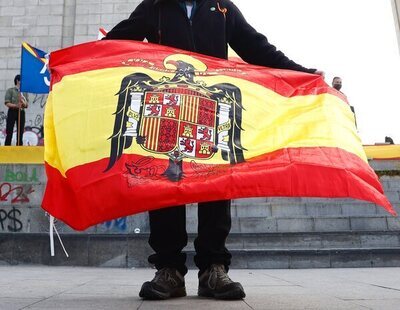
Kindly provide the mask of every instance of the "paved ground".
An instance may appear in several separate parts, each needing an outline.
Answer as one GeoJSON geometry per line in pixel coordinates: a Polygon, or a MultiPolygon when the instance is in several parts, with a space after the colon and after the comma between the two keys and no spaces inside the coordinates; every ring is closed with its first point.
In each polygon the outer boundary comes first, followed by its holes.
{"type": "Polygon", "coordinates": [[[246,300],[241,301],[222,302],[196,297],[197,284],[196,271],[190,271],[186,278],[188,297],[158,302],[143,301],[137,296],[143,281],[153,278],[154,269],[126,269],[26,266],[0,266],[0,310],[19,309],[113,309],[175,309],[227,309],[231,310],[242,309],[378,309],[400,309],[400,268],[338,269],[276,270],[232,270],[230,274],[233,279],[242,282],[247,294],[246,300]]]}

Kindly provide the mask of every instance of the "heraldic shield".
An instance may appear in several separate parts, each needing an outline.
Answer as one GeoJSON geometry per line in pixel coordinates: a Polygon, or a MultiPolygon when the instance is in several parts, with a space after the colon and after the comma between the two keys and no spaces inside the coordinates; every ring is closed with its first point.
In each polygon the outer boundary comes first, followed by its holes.
{"type": "Polygon", "coordinates": [[[146,138],[142,147],[150,152],[161,153],[166,155],[177,150],[184,156],[189,158],[208,159],[214,155],[213,149],[215,138],[216,117],[217,109],[217,102],[206,97],[200,93],[181,86],[165,89],[165,92],[145,92],[144,97],[144,101],[139,129],[139,135],[146,138]]]}
{"type": "Polygon", "coordinates": [[[191,57],[186,56],[185,60],[167,60],[163,63],[176,68],[174,78],[163,77],[158,82],[146,74],[136,73],[126,76],[121,83],[121,88],[118,94],[118,104],[115,116],[114,130],[111,139],[110,159],[106,171],[112,168],[122,155],[124,150],[130,147],[134,141],[150,154],[161,154],[169,158],[169,166],[162,174],[172,181],[179,181],[185,176],[182,167],[182,161],[189,158],[193,161],[208,160],[220,152],[223,159],[233,164],[244,162],[243,149],[240,139],[241,135],[242,107],[240,89],[232,84],[224,83],[207,86],[205,82],[200,80],[195,81],[196,73],[195,67],[190,62],[191,57]]]}

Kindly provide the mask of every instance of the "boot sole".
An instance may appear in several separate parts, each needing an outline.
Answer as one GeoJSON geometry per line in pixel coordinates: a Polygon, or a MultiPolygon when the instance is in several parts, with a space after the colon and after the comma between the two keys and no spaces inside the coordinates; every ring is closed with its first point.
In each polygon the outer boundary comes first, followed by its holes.
{"type": "Polygon", "coordinates": [[[198,296],[201,297],[213,298],[223,300],[239,300],[245,298],[245,294],[243,289],[239,288],[234,289],[224,293],[216,293],[212,290],[207,288],[199,288],[198,291],[198,296]]]}
{"type": "Polygon", "coordinates": [[[149,284],[148,285],[144,284],[141,289],[139,293],[139,297],[140,297],[147,300],[165,300],[171,298],[185,297],[186,295],[186,291],[185,287],[178,288],[172,291],[167,293],[156,290],[149,284]]]}

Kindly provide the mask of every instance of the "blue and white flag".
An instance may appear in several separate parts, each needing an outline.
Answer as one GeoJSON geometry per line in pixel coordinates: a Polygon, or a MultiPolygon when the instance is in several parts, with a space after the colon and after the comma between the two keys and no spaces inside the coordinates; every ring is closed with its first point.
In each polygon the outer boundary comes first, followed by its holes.
{"type": "Polygon", "coordinates": [[[48,70],[47,65],[48,60],[46,58],[47,53],[43,51],[33,47],[24,41],[22,44],[21,59],[21,84],[20,86],[21,92],[24,92],[40,94],[44,94],[49,92],[50,80],[50,74],[48,70]]]}

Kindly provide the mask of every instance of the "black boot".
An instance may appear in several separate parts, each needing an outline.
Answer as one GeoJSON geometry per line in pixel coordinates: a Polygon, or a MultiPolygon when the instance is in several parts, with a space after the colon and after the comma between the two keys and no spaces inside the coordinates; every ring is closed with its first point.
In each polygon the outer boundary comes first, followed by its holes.
{"type": "Polygon", "coordinates": [[[151,300],[161,300],[176,297],[182,297],[186,296],[186,293],[184,277],[177,270],[173,268],[162,268],[156,272],[154,279],[143,284],[139,294],[140,298],[151,300]]]}
{"type": "Polygon", "coordinates": [[[242,299],[246,296],[242,285],[238,282],[233,282],[226,273],[224,265],[220,264],[213,264],[204,272],[200,275],[199,280],[198,296],[205,297],[212,297],[218,299],[233,300],[242,299]]]}

